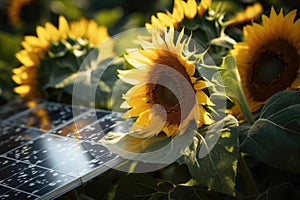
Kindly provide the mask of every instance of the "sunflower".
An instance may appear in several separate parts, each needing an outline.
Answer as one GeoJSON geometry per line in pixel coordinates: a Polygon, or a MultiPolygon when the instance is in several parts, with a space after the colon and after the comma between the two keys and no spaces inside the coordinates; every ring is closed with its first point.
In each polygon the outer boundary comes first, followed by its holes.
{"type": "Polygon", "coordinates": [[[59,19],[58,28],[48,22],[46,22],[44,27],[40,26],[37,26],[36,31],[37,36],[25,36],[21,44],[24,48],[16,54],[16,58],[20,61],[21,65],[20,67],[13,69],[13,74],[12,78],[19,86],[15,87],[14,91],[21,96],[26,97],[33,97],[40,96],[41,92],[41,87],[47,84],[50,78],[58,75],[56,74],[51,74],[57,71],[69,73],[76,73],[79,68],[80,64],[78,60],[87,54],[89,49],[97,46],[102,42],[110,38],[106,27],[100,26],[93,20],[88,20],[84,18],[77,21],[71,22],[69,25],[64,16],[60,16],[59,19]],[[67,71],[67,65],[60,68],[62,69],[55,70],[55,67],[59,67],[59,64],[67,63],[68,61],[70,66],[74,63],[79,66],[74,66],[67,71]],[[54,59],[61,59],[58,61],[54,59]]]}
{"type": "MultiPolygon", "coordinates": [[[[231,52],[236,59],[238,70],[240,75],[244,93],[249,105],[251,111],[254,112],[259,110],[269,97],[282,90],[291,89],[296,89],[300,87],[300,20],[295,20],[296,10],[294,10],[285,15],[284,16],[282,8],[278,15],[272,7],[269,17],[262,15],[262,24],[253,23],[253,25],[244,26],[243,34],[245,41],[236,44],[231,52]]],[[[231,111],[236,115],[240,115],[239,109],[236,104],[231,111]]]]}
{"type": "Polygon", "coordinates": [[[152,17],[151,15],[151,23],[146,23],[146,28],[150,29],[153,28],[161,28],[173,26],[173,27],[177,28],[182,21],[183,21],[185,17],[190,20],[192,19],[198,14],[199,17],[203,16],[205,12],[211,4],[211,0],[202,0],[197,6],[197,1],[195,0],[186,0],[188,1],[180,0],[174,0],[174,4],[172,14],[168,12],[164,13],[160,12],[157,13],[157,17],[153,15],[152,17]]]}
{"type": "Polygon", "coordinates": [[[22,9],[27,6],[31,4],[32,4],[32,0],[10,0],[9,2],[9,6],[7,11],[8,15],[9,21],[11,24],[16,24],[20,22],[21,21],[21,17],[20,17],[22,9]]]}
{"type": "Polygon", "coordinates": [[[242,24],[249,22],[254,19],[262,13],[263,9],[262,5],[259,3],[257,2],[252,5],[247,6],[245,10],[237,13],[234,17],[230,18],[227,22],[224,23],[228,26],[230,26],[242,24]]]}
{"type": "Polygon", "coordinates": [[[137,118],[130,130],[139,130],[139,133],[145,134],[145,137],[158,135],[162,130],[168,137],[172,137],[178,134],[183,134],[187,127],[190,121],[194,120],[199,127],[204,124],[210,124],[212,120],[204,107],[213,105],[209,98],[203,90],[207,88],[206,81],[195,76],[195,64],[199,60],[188,60],[196,52],[190,52],[183,47],[188,46],[188,40],[182,40],[184,29],[180,34],[174,43],[175,34],[174,29],[171,25],[170,29],[152,31],[152,42],[146,41],[141,41],[141,49],[130,50],[124,57],[134,68],[129,70],[119,70],[119,76],[121,80],[134,86],[123,95],[124,101],[122,106],[130,109],[122,117],[127,118],[135,117],[137,118]]]}
{"type": "Polygon", "coordinates": [[[19,28],[24,29],[23,31],[32,33],[31,32],[32,28],[34,28],[38,22],[38,19],[40,19],[47,16],[45,15],[49,13],[49,6],[47,1],[41,0],[6,0],[7,4],[7,8],[6,13],[8,18],[8,22],[16,28],[19,28]]]}

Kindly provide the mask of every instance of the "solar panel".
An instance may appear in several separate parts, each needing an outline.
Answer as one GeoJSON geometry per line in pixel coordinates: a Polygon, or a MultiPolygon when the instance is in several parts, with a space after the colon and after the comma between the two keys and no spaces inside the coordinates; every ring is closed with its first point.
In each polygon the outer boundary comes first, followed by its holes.
{"type": "Polygon", "coordinates": [[[0,107],[0,199],[49,199],[57,197],[77,187],[109,169],[109,167],[120,163],[122,160],[119,156],[108,151],[105,147],[98,143],[98,140],[111,130],[116,129],[126,132],[129,128],[128,123],[123,121],[120,114],[107,111],[84,108],[37,99],[32,100],[28,99],[20,99],[0,107]]]}

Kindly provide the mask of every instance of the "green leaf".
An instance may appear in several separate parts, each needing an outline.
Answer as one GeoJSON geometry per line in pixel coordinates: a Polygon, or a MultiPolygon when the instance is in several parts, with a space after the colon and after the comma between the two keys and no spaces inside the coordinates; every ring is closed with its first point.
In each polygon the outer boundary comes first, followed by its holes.
{"type": "Polygon", "coordinates": [[[300,193],[299,189],[298,192],[295,187],[292,183],[293,182],[288,182],[290,183],[285,183],[278,185],[273,186],[269,188],[259,196],[256,200],[276,200],[289,199],[293,199],[295,200],[300,198],[300,193]]]}
{"type": "MultiPolygon", "coordinates": [[[[20,44],[22,40],[22,37],[18,35],[13,35],[0,31],[0,41],[1,45],[0,46],[0,50],[1,54],[0,55],[0,59],[8,63],[13,64],[17,64],[15,56],[15,52],[16,54],[20,49],[20,44]]],[[[12,67],[14,66],[9,66],[12,67]]]]}
{"type": "Polygon", "coordinates": [[[167,195],[166,193],[159,191],[158,186],[157,188],[158,180],[154,179],[151,173],[144,173],[142,174],[131,174],[121,179],[116,190],[114,199],[117,200],[121,200],[125,199],[129,200],[140,199],[158,199],[163,195],[162,199],[166,199],[167,195]]]}
{"type": "Polygon", "coordinates": [[[207,189],[200,187],[194,187],[179,185],[176,186],[176,187],[169,192],[170,199],[189,199],[208,200],[215,200],[213,199],[222,200],[234,200],[235,198],[231,196],[227,195],[226,195],[212,191],[208,191],[207,189]]]}
{"type": "Polygon", "coordinates": [[[250,124],[254,123],[254,119],[248,106],[247,101],[243,92],[242,86],[234,57],[231,55],[227,55],[229,56],[224,57],[222,62],[220,76],[218,73],[214,79],[216,81],[222,81],[226,89],[226,95],[238,102],[241,109],[247,122],[252,123],[250,124]]]}
{"type": "Polygon", "coordinates": [[[95,17],[97,22],[102,25],[104,25],[108,27],[112,27],[116,22],[122,18],[124,14],[122,8],[120,7],[114,7],[116,8],[108,9],[102,9],[96,13],[95,17]]]}
{"type": "Polygon", "coordinates": [[[237,162],[239,154],[239,147],[237,127],[238,123],[236,119],[233,116],[229,115],[223,119],[211,125],[208,130],[203,134],[207,135],[204,139],[203,136],[194,138],[194,143],[188,148],[186,150],[184,155],[185,161],[193,178],[202,185],[207,187],[212,190],[223,193],[233,195],[235,194],[235,182],[237,162]]]}
{"type": "Polygon", "coordinates": [[[299,157],[300,148],[300,91],[282,91],[272,96],[263,107],[259,118],[251,127],[244,142],[242,144],[242,150],[248,153],[256,158],[260,161],[275,167],[293,172],[300,173],[300,155],[299,157]]]}

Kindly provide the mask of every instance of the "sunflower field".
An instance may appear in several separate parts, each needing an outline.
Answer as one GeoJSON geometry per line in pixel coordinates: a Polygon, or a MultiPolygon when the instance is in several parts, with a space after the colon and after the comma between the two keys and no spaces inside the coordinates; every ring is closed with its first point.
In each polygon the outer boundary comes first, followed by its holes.
{"type": "Polygon", "coordinates": [[[62,200],[73,199],[91,200],[106,199],[152,199],[248,200],[293,200],[300,199],[300,2],[295,0],[142,0],[137,1],[129,0],[1,0],[0,5],[0,106],[19,98],[40,98],[60,103],[80,105],[122,113],[122,117],[130,126],[129,131],[112,131],[98,141],[111,151],[121,156],[125,161],[88,182],[58,198],[62,200]]]}

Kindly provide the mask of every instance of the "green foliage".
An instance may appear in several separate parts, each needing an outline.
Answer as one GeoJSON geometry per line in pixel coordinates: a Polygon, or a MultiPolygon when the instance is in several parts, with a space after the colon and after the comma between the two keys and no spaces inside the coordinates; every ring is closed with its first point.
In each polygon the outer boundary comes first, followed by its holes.
{"type": "Polygon", "coordinates": [[[172,177],[180,176],[184,175],[181,171],[185,166],[181,166],[171,165],[160,171],[155,173],[131,174],[127,176],[122,177],[119,182],[116,183],[116,188],[110,193],[111,199],[119,200],[123,199],[138,200],[148,199],[152,200],[156,200],[189,199],[196,199],[205,200],[214,199],[227,200],[231,200],[235,199],[234,197],[213,191],[211,191],[204,187],[200,186],[189,186],[185,184],[176,184],[169,179],[165,179],[164,172],[163,170],[171,172],[172,177]]]}
{"type": "Polygon", "coordinates": [[[121,18],[124,14],[122,8],[118,7],[111,9],[102,9],[101,11],[97,12],[95,18],[100,25],[104,25],[108,27],[113,27],[121,18]]]}
{"type": "Polygon", "coordinates": [[[74,3],[74,1],[70,0],[53,0],[55,1],[51,1],[49,6],[52,12],[57,14],[58,15],[62,15],[67,16],[70,20],[74,20],[81,16],[82,14],[82,6],[84,5],[79,5],[74,3]]]}
{"type": "MultiPolygon", "coordinates": [[[[227,98],[239,104],[246,121],[238,121],[231,115],[225,116],[222,106],[207,111],[217,120],[211,125],[195,131],[190,129],[182,136],[178,136],[183,142],[176,143],[173,138],[169,138],[162,134],[145,138],[121,132],[112,132],[106,135],[101,142],[111,150],[130,160],[129,171],[134,167],[161,162],[164,166],[181,155],[180,160],[152,173],[133,174],[121,173],[112,169],[108,172],[99,176],[76,191],[82,199],[198,199],[203,200],[218,199],[229,200],[233,199],[254,200],[300,199],[300,184],[299,180],[300,168],[300,91],[284,91],[276,94],[268,100],[262,109],[256,113],[251,113],[243,92],[235,60],[228,52],[236,42],[243,40],[243,25],[225,27],[224,22],[246,7],[250,1],[228,1],[214,0],[210,8],[203,16],[190,19],[184,18],[177,28],[177,32],[184,28],[186,34],[203,47],[196,50],[204,51],[195,67],[199,70],[195,73],[209,83],[206,91],[213,102],[223,101],[227,98]],[[245,164],[248,164],[249,172],[242,167],[241,157],[245,158],[245,164]],[[257,191],[248,188],[252,183],[257,191]]],[[[127,91],[129,86],[121,83],[117,76],[117,69],[128,69],[132,67],[122,57],[128,47],[136,47],[140,44],[133,44],[137,35],[131,29],[144,26],[145,22],[150,22],[150,15],[158,11],[172,10],[173,0],[167,0],[138,2],[130,0],[107,0],[103,1],[93,0],[88,1],[62,0],[47,1],[39,0],[32,6],[22,10],[20,23],[15,25],[9,24],[7,17],[6,3],[0,5],[1,14],[0,41],[0,104],[13,96],[12,68],[19,66],[14,54],[21,49],[22,35],[36,34],[36,25],[49,21],[56,26],[58,15],[63,15],[69,20],[79,19],[80,17],[93,18],[101,25],[107,26],[111,37],[125,30],[127,32],[114,37],[114,51],[118,56],[99,61],[96,56],[85,59],[93,52],[97,56],[99,49],[90,46],[88,41],[70,39],[53,43],[38,69],[38,84],[42,93],[51,100],[67,102],[75,98],[83,104],[116,111],[122,111],[119,105],[123,102],[122,91],[127,91]],[[85,94],[73,92],[75,82],[85,94]],[[38,7],[37,12],[30,12],[38,7]]],[[[295,1],[263,0],[264,12],[269,14],[271,5],[278,13],[282,6],[285,14],[299,4],[295,1]]]]}
{"type": "Polygon", "coordinates": [[[234,57],[231,55],[227,55],[227,56],[223,58],[223,61],[220,67],[220,74],[216,74],[213,78],[213,82],[216,82],[225,86],[226,94],[227,96],[235,101],[237,101],[244,115],[247,122],[252,123],[254,122],[254,120],[250,110],[247,104],[247,101],[243,92],[242,86],[234,57]]]}
{"type": "Polygon", "coordinates": [[[0,32],[0,50],[1,54],[0,55],[0,59],[5,61],[9,63],[8,64],[12,65],[17,63],[15,57],[14,57],[16,52],[20,50],[20,45],[22,38],[18,35],[14,35],[3,32],[0,32]]]}
{"type": "Polygon", "coordinates": [[[198,133],[197,137],[194,137],[194,142],[184,153],[184,160],[188,167],[192,176],[198,183],[218,192],[233,195],[235,194],[235,181],[237,162],[239,154],[239,145],[237,127],[238,124],[235,118],[229,115],[220,121],[211,125],[207,131],[201,134],[207,135],[205,138],[198,133]]]}
{"type": "Polygon", "coordinates": [[[300,147],[299,145],[300,141],[300,91],[282,91],[271,97],[264,106],[261,112],[259,119],[251,126],[245,139],[242,144],[242,150],[248,153],[256,158],[260,161],[270,165],[276,167],[296,173],[300,173],[300,161],[299,157],[300,147]]]}

